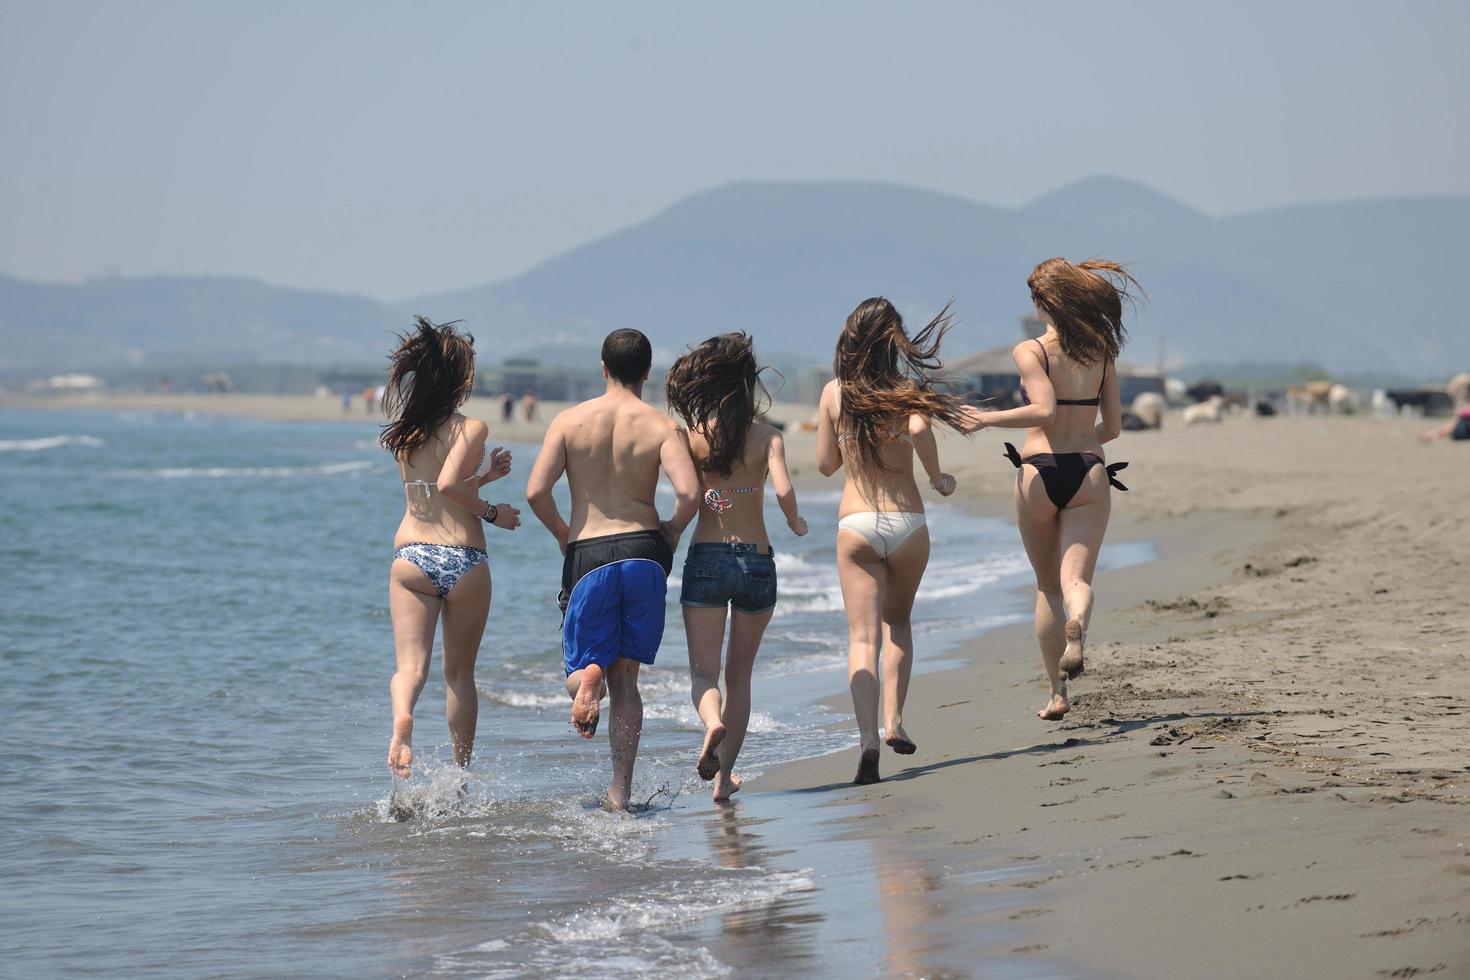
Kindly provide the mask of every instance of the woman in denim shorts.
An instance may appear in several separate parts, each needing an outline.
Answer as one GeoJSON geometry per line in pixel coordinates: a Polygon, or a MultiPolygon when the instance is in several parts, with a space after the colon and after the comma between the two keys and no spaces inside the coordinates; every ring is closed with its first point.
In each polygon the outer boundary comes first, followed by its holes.
{"type": "Polygon", "coordinates": [[[754,659],[778,598],[774,556],[763,518],[764,488],[768,474],[789,528],[799,536],[807,532],[787,470],[781,433],[775,426],[754,420],[766,395],[748,335],[731,333],[708,339],[677,360],[667,375],[666,401],[689,429],[691,450],[704,487],[703,501],[685,561],[681,596],[691,668],[692,699],[706,730],[696,769],[703,780],[714,779],[713,800],[724,803],[741,785],[732,769],[746,733],[750,711],[750,685],[754,659]],[[723,703],[718,682],[727,616],[730,620],[723,703]]]}

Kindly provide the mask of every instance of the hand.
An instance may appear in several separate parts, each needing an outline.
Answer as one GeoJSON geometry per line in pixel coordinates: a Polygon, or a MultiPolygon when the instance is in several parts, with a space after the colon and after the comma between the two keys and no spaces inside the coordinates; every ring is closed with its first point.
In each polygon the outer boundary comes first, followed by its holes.
{"type": "Polygon", "coordinates": [[[659,527],[670,547],[671,551],[677,550],[681,533],[675,526],[673,520],[665,520],[660,522],[659,527]]]}
{"type": "Polygon", "coordinates": [[[479,480],[478,485],[482,487],[509,474],[511,468],[512,458],[511,452],[501,447],[495,447],[490,454],[490,465],[487,471],[479,480]]]}
{"type": "Polygon", "coordinates": [[[808,532],[808,525],[806,519],[802,516],[798,515],[793,521],[788,522],[789,529],[797,536],[800,537],[805,536],[808,532]]]}
{"type": "Polygon", "coordinates": [[[967,431],[972,433],[980,430],[986,427],[985,415],[986,413],[972,406],[966,406],[961,410],[967,425],[967,431]]]}
{"type": "Polygon", "coordinates": [[[941,473],[937,482],[932,482],[931,487],[942,496],[946,497],[952,495],[955,491],[957,487],[957,481],[955,477],[946,473],[941,473]]]}
{"type": "Polygon", "coordinates": [[[520,526],[520,510],[507,503],[500,503],[495,505],[496,509],[496,515],[493,524],[498,527],[508,530],[514,530],[520,526]]]}

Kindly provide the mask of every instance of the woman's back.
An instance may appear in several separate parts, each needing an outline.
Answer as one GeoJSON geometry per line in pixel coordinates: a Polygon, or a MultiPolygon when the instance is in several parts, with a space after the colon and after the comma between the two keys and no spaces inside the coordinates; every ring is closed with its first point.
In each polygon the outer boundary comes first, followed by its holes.
{"type": "MultiPolygon", "coordinates": [[[[404,457],[397,461],[405,492],[406,510],[395,537],[395,548],[410,543],[429,543],[485,548],[483,527],[477,515],[471,515],[445,498],[437,487],[445,462],[457,440],[466,439],[469,422],[465,416],[456,413],[438,427],[430,437],[404,457]]],[[[471,465],[478,468],[480,460],[476,458],[471,465]]]]}
{"type": "MultiPolygon", "coordinates": [[[[1096,428],[1098,413],[1109,398],[1109,387],[1113,389],[1111,397],[1116,400],[1115,372],[1109,359],[1103,358],[1091,365],[1082,364],[1062,351],[1055,337],[1050,332],[1045,337],[1022,342],[1013,352],[1018,365],[1025,367],[1029,358],[1051,386],[1056,406],[1054,418],[1049,424],[1029,429],[1023,450],[1023,454],[1091,452],[1101,455],[1102,451],[1096,428]]],[[[1032,388],[1040,387],[1034,381],[1032,388]]],[[[1023,385],[1022,394],[1028,394],[1023,385]]]]}
{"type": "Polygon", "coordinates": [[[779,430],[767,423],[750,422],[740,457],[727,475],[705,470],[703,465],[710,455],[709,439],[695,428],[689,431],[690,448],[705,491],[692,541],[697,542],[738,542],[768,545],[769,539],[764,520],[764,489],[768,472],[771,443],[779,430]]]}
{"type": "Polygon", "coordinates": [[[884,438],[880,439],[876,454],[878,466],[866,467],[861,462],[854,435],[842,429],[842,388],[832,381],[823,394],[821,411],[830,412],[831,425],[837,434],[838,447],[843,459],[846,478],[838,516],[867,511],[924,513],[924,506],[914,473],[915,452],[912,440],[915,427],[927,433],[929,425],[922,417],[896,415],[884,438]]]}

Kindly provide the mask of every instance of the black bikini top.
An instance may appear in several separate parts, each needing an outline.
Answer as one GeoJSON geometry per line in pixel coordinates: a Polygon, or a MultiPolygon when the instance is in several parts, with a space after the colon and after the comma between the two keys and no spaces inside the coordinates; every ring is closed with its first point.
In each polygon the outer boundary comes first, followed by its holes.
{"type": "MultiPolygon", "coordinates": [[[[1101,378],[1097,396],[1090,399],[1056,399],[1056,405],[1061,406],[1088,406],[1095,407],[1099,406],[1103,387],[1105,383],[1107,362],[1105,358],[1102,380],[1101,378]]],[[[1033,338],[1041,352],[1043,357],[1044,371],[1049,378],[1049,357],[1045,347],[1040,340],[1033,338]]],[[[1019,389],[1023,404],[1027,405],[1032,404],[1025,390],[1024,385],[1020,385],[1019,389]]]]}

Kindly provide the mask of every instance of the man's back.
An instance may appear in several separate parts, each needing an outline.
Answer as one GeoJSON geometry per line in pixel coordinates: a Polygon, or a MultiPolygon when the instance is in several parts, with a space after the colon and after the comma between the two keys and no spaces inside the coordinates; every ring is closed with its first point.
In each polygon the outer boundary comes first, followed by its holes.
{"type": "Polygon", "coordinates": [[[630,393],[612,392],[580,404],[560,414],[553,423],[561,439],[572,502],[569,539],[574,540],[629,531],[658,529],[659,521],[655,499],[664,444],[679,437],[674,422],[630,393]]]}

